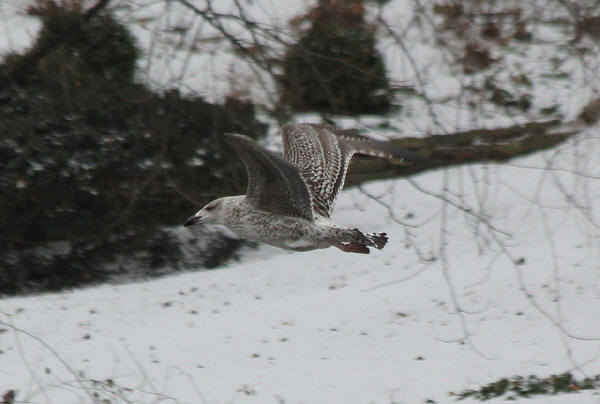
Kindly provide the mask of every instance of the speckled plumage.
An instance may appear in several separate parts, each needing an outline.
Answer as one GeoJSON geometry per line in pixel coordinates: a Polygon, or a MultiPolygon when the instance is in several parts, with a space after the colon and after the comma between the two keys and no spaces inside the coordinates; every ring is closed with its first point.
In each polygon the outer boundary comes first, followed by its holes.
{"type": "Polygon", "coordinates": [[[343,187],[348,166],[353,154],[360,153],[391,159],[399,159],[422,164],[421,158],[390,143],[372,140],[349,131],[342,131],[334,127],[308,124],[290,124],[282,127],[283,157],[265,149],[246,136],[237,134],[226,134],[225,139],[232,149],[236,151],[246,167],[248,175],[247,195],[220,198],[208,204],[185,222],[186,227],[203,221],[223,224],[243,238],[297,251],[305,251],[333,246],[347,252],[368,253],[370,247],[382,249],[387,241],[385,233],[364,234],[357,229],[344,228],[329,222],[335,200],[343,187]]]}

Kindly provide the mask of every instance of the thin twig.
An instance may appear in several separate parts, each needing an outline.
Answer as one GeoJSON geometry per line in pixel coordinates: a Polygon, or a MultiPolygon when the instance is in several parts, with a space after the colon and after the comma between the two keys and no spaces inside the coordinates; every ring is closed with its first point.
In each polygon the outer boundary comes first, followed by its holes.
{"type": "MultiPolygon", "coordinates": [[[[0,325],[8,328],[12,330],[16,338],[19,333],[24,335],[32,339],[40,344],[52,354],[61,364],[75,379],[80,388],[85,392],[90,400],[90,403],[94,403],[94,399],[92,394],[90,392],[86,387],[84,383],[85,379],[81,378],[79,374],[64,360],[54,348],[42,339],[34,335],[28,331],[20,328],[10,323],[0,320],[0,325]]],[[[9,318],[12,318],[8,313],[0,312],[9,318]]]]}

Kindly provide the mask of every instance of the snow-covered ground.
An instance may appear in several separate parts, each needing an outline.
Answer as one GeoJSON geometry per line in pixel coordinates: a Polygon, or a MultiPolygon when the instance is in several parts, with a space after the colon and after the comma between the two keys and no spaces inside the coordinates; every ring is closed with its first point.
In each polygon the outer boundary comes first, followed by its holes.
{"type": "MultiPolygon", "coordinates": [[[[471,165],[426,173],[411,179],[380,182],[345,191],[338,202],[335,221],[367,231],[386,231],[391,240],[384,250],[365,256],[332,249],[305,253],[292,253],[264,246],[244,252],[240,261],[214,271],[181,274],[151,281],[0,300],[0,396],[10,389],[17,390],[17,402],[46,403],[118,402],[237,403],[395,403],[454,402],[452,393],[481,386],[503,377],[534,374],[542,377],[571,370],[578,377],[600,373],[600,137],[598,124],[558,148],[504,164],[471,165]]],[[[128,20],[147,55],[140,77],[158,88],[171,84],[217,101],[230,91],[244,90],[252,100],[266,100],[247,65],[234,60],[222,42],[210,42],[211,28],[183,12],[168,12],[177,2],[116,1],[115,11],[128,20]],[[166,44],[195,40],[215,53],[191,54],[185,46],[169,48],[166,44]],[[173,43],[167,27],[186,26],[190,36],[173,43]]],[[[426,92],[443,128],[460,129],[524,121],[523,116],[510,115],[483,102],[481,108],[469,110],[459,100],[465,80],[479,81],[478,77],[456,79],[457,70],[434,42],[419,42],[417,34],[428,27],[412,23],[406,13],[414,2],[392,1],[385,17],[408,36],[407,45],[421,71],[424,88],[420,88],[411,65],[390,39],[381,45],[393,79],[426,92]]],[[[542,44],[521,44],[498,68],[498,74],[532,74],[533,111],[556,104],[564,118],[572,119],[599,88],[597,61],[568,58],[568,50],[551,42],[553,28],[545,27],[542,44]],[[570,80],[547,80],[544,73],[569,73],[570,80]],[[562,60],[557,67],[548,63],[553,58],[562,60]]],[[[0,1],[0,48],[4,53],[27,48],[39,27],[35,19],[24,16],[22,0],[0,1]]],[[[440,132],[422,98],[413,97],[395,117],[387,117],[391,135],[440,132]]],[[[282,26],[312,2],[263,0],[245,3],[252,15],[282,26]]],[[[530,403],[600,403],[598,390],[521,400],[530,403]]],[[[373,127],[377,117],[337,120],[346,126],[373,127]]]]}
{"type": "MultiPolygon", "coordinates": [[[[441,403],[455,400],[449,393],[479,386],[507,376],[533,374],[543,376],[572,370],[576,375],[600,373],[600,242],[594,202],[600,200],[599,161],[597,156],[583,170],[573,150],[600,155],[600,141],[592,131],[560,149],[517,160],[509,165],[477,165],[424,174],[413,179],[417,186],[438,194],[446,182],[448,201],[472,207],[481,220],[417,189],[405,180],[387,181],[343,192],[338,207],[336,221],[371,231],[388,231],[391,240],[384,250],[367,256],[343,253],[335,249],[296,254],[264,246],[244,253],[241,261],[218,270],[184,274],[129,285],[103,286],[54,294],[1,300],[1,321],[28,333],[0,327],[0,387],[18,390],[18,399],[27,402],[80,403],[95,393],[112,401],[202,403],[420,403],[430,400],[441,403]],[[421,262],[405,237],[407,229],[424,257],[437,256],[435,263],[421,262]],[[387,208],[366,195],[378,196],[407,227],[393,221],[387,208]],[[551,157],[554,170],[541,170],[551,157]]],[[[600,403],[598,391],[529,399],[533,403],[600,403]]]]}

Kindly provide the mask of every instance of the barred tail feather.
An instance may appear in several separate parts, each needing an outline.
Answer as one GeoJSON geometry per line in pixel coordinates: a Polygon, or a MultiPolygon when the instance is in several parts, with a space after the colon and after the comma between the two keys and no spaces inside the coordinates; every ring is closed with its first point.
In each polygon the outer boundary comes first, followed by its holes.
{"type": "Polygon", "coordinates": [[[371,242],[374,247],[380,250],[384,248],[384,247],[387,243],[388,239],[386,233],[366,233],[365,235],[371,242]]]}

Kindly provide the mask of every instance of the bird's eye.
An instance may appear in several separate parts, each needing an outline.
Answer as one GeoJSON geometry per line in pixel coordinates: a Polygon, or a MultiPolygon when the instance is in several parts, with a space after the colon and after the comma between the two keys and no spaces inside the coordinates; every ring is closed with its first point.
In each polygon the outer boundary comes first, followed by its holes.
{"type": "Polygon", "coordinates": [[[210,211],[214,209],[215,207],[215,205],[209,205],[208,207],[207,205],[205,209],[208,211],[210,211]]]}

